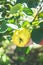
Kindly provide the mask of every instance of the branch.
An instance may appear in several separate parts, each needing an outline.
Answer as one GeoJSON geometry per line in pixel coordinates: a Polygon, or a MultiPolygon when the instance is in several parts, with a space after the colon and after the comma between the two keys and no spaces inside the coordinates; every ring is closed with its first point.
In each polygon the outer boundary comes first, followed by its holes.
{"type": "Polygon", "coordinates": [[[39,13],[39,12],[42,8],[41,5],[35,16],[32,22],[34,22],[34,21],[39,13]]]}

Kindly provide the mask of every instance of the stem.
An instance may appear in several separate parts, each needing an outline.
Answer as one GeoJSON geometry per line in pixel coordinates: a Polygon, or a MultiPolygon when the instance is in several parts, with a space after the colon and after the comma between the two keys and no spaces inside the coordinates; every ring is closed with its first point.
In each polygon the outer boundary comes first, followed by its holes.
{"type": "Polygon", "coordinates": [[[35,16],[32,22],[34,22],[34,21],[39,13],[39,12],[42,8],[41,5],[35,16]]]}
{"type": "Polygon", "coordinates": [[[34,22],[34,21],[42,8],[41,4],[42,4],[43,1],[40,1],[39,7],[40,7],[35,16],[32,22],[34,22]]]}

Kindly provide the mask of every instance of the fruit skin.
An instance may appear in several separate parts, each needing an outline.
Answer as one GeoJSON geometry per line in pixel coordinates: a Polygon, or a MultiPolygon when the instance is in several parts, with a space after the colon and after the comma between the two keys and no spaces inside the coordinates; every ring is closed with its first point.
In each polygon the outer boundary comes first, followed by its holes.
{"type": "Polygon", "coordinates": [[[43,39],[38,43],[41,45],[43,45],[43,39]]]}
{"type": "Polygon", "coordinates": [[[34,43],[35,42],[36,44],[43,45],[43,30],[40,28],[36,29],[33,29],[31,36],[34,43]]]}
{"type": "Polygon", "coordinates": [[[31,37],[30,33],[27,29],[23,28],[22,29],[16,30],[15,31],[12,37],[12,42],[19,47],[23,47],[30,41],[30,37],[31,37]]]}

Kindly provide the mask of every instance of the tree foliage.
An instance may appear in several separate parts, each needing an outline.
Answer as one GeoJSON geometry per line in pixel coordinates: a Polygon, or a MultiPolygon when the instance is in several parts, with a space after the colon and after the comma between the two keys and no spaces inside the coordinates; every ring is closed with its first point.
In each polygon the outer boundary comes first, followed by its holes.
{"type": "MultiPolygon", "coordinates": [[[[42,39],[43,38],[43,9],[42,9],[43,7],[42,4],[43,4],[43,2],[41,2],[40,0],[0,0],[0,63],[1,65],[9,65],[9,57],[6,55],[6,52],[10,51],[8,50],[8,47],[12,44],[12,35],[13,35],[13,31],[17,30],[17,29],[25,28],[27,29],[30,30],[30,33],[31,33],[31,37],[34,42],[38,43],[40,41],[40,39],[42,39]],[[38,35],[38,34],[40,35],[41,34],[41,37],[38,37],[38,38],[35,35],[38,35]],[[38,9],[37,7],[39,7],[38,9]],[[38,42],[37,41],[38,40],[38,42]],[[38,32],[38,33],[37,33],[38,32]],[[35,37],[34,36],[35,36],[35,37]],[[36,37],[36,38],[35,37],[36,37]],[[37,39],[36,39],[37,38],[37,39]]],[[[30,50],[30,48],[28,47],[25,50],[24,52],[28,54],[30,50]],[[26,52],[25,51],[26,51],[26,52]]],[[[24,58],[21,58],[21,60],[24,60],[24,58]]],[[[20,58],[19,59],[20,59],[20,58]]]]}

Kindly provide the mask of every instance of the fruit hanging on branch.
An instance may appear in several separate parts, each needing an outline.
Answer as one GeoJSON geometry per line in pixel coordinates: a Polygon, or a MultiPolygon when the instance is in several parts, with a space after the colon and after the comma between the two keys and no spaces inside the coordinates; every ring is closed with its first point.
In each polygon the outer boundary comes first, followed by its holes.
{"type": "Polygon", "coordinates": [[[26,30],[28,29],[22,28],[18,30],[15,30],[13,35],[12,38],[12,42],[16,45],[20,47],[24,47],[27,43],[29,43],[31,36],[30,31],[26,30]]]}
{"type": "Polygon", "coordinates": [[[31,36],[34,43],[35,42],[36,44],[43,45],[43,30],[40,28],[36,29],[33,29],[31,36]]]}

